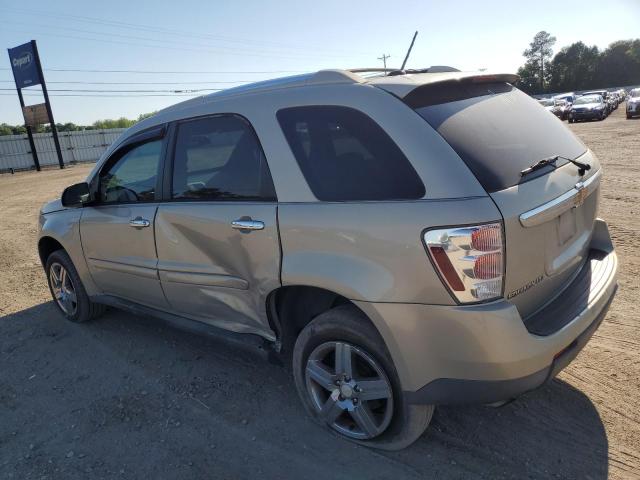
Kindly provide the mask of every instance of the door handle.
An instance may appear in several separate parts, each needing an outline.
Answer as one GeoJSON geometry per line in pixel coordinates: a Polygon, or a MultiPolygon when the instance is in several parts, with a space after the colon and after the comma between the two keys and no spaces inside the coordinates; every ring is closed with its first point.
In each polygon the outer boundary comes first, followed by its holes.
{"type": "Polygon", "coordinates": [[[132,227],[140,229],[140,228],[149,227],[150,225],[150,221],[139,216],[135,218],[130,220],[129,225],[132,227]]]}
{"type": "Polygon", "coordinates": [[[260,230],[264,229],[264,222],[256,220],[246,219],[239,219],[231,222],[232,228],[240,230],[260,230]]]}

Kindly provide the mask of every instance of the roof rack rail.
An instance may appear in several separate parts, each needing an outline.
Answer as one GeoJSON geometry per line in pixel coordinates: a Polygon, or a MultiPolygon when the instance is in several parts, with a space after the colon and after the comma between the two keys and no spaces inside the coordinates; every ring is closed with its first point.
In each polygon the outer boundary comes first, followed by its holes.
{"type": "Polygon", "coordinates": [[[374,73],[378,72],[382,73],[394,71],[399,70],[395,68],[386,67],[388,68],[381,68],[376,67],[372,68],[358,68],[348,69],[346,70],[352,73],[366,73],[370,72],[374,73]]]}
{"type": "Polygon", "coordinates": [[[384,73],[390,76],[394,76],[407,74],[426,73],[458,72],[461,70],[448,66],[442,66],[431,66],[426,68],[416,69],[407,69],[403,70],[395,68],[356,68],[346,70],[352,73],[384,73]]]}

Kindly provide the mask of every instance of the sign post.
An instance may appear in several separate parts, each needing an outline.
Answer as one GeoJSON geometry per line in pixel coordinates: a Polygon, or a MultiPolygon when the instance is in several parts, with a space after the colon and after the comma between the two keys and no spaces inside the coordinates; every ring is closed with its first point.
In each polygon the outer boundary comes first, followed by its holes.
{"type": "MultiPolygon", "coordinates": [[[[31,124],[25,121],[28,139],[33,159],[35,167],[37,171],[41,171],[41,169],[36,149],[32,131],[31,124]]],[[[20,103],[24,113],[24,108],[26,108],[24,102],[23,96],[21,90],[18,85],[16,80],[16,85],[20,103]]]]}
{"type": "Polygon", "coordinates": [[[56,126],[51,107],[35,40],[31,40],[30,42],[8,50],[15,82],[24,118],[35,167],[40,172],[40,166],[33,138],[32,127],[44,123],[50,123],[60,168],[64,168],[64,164],[56,126]],[[39,105],[25,106],[21,89],[38,84],[41,85],[45,103],[39,105]],[[43,114],[46,110],[46,118],[43,114]]]}

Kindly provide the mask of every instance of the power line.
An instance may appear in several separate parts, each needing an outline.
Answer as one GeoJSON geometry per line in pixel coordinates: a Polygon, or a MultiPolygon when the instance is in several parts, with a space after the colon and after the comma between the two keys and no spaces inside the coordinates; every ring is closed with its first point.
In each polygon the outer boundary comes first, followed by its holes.
{"type": "MultiPolygon", "coordinates": [[[[197,85],[230,84],[236,84],[253,82],[256,80],[239,80],[235,81],[211,81],[213,82],[204,81],[182,82],[184,81],[162,82],[111,82],[99,81],[95,82],[87,81],[47,81],[47,84],[69,84],[92,85],[197,85]]],[[[15,80],[0,80],[0,83],[7,83],[14,84],[15,80]]]]}
{"type": "MultiPolygon", "coordinates": [[[[65,72],[88,73],[123,73],[146,74],[264,74],[287,73],[305,73],[305,71],[299,70],[283,70],[261,71],[177,71],[144,70],[112,69],[90,69],[68,68],[46,68],[44,72],[65,72]]],[[[0,70],[11,70],[11,68],[4,67],[0,67],[0,70]]]]}
{"type": "MultiPolygon", "coordinates": [[[[150,97],[196,97],[202,95],[196,94],[127,94],[123,95],[109,94],[102,95],[90,94],[79,94],[55,93],[48,96],[55,97],[80,97],[103,98],[112,98],[116,97],[127,98],[150,97]]],[[[0,93],[0,96],[15,96],[15,94],[7,93],[0,93]]],[[[24,96],[42,96],[32,93],[23,93],[24,96]]]]}
{"type": "MultiPolygon", "coordinates": [[[[210,89],[200,89],[168,90],[143,90],[139,89],[129,90],[123,90],[87,89],[47,89],[51,92],[77,92],[98,93],[102,92],[107,93],[196,93],[212,91],[221,91],[221,88],[214,88],[210,89]]],[[[0,91],[14,91],[14,88],[0,88],[0,91]]]]}
{"type": "MultiPolygon", "coordinates": [[[[31,16],[35,15],[47,18],[56,18],[84,24],[89,23],[123,29],[127,29],[167,35],[205,39],[263,47],[276,47],[285,48],[291,50],[300,50],[306,52],[310,49],[316,47],[308,46],[293,47],[290,43],[268,41],[263,39],[257,40],[232,37],[203,33],[173,29],[149,25],[132,23],[87,16],[64,14],[58,12],[44,11],[31,11],[26,9],[12,8],[5,8],[5,12],[21,15],[26,15],[31,16]]],[[[343,53],[343,49],[333,50],[323,50],[332,54],[338,53],[343,53]]],[[[369,52],[354,52],[369,56],[369,52]]]]}
{"type": "MultiPolygon", "coordinates": [[[[250,48],[244,48],[232,47],[224,45],[207,43],[196,43],[164,38],[157,38],[119,33],[80,29],[71,27],[60,27],[56,25],[45,25],[21,22],[12,22],[12,26],[20,26],[27,27],[31,30],[35,29],[40,34],[48,34],[42,30],[47,29],[54,31],[50,35],[55,35],[61,31],[66,34],[68,32],[104,36],[137,41],[133,44],[135,45],[154,47],[174,48],[179,45],[181,50],[190,50],[183,47],[196,47],[200,52],[200,49],[226,54],[232,53],[232,54],[256,56],[256,52],[272,56],[291,55],[295,58],[302,57],[306,59],[311,51],[315,57],[326,57],[335,58],[336,56],[349,57],[350,55],[340,52],[327,53],[314,49],[305,50],[304,52],[288,52],[281,49],[271,52],[270,47],[264,48],[264,46],[254,46],[250,48]],[[164,45],[144,45],[137,42],[139,41],[159,43],[164,45]]],[[[113,41],[100,38],[91,39],[89,40],[102,41],[107,41],[112,44],[113,41]]]]}
{"type": "MultiPolygon", "coordinates": [[[[38,36],[46,36],[74,39],[76,40],[91,41],[120,45],[167,50],[176,50],[182,52],[188,51],[204,53],[212,53],[222,55],[245,56],[263,58],[273,58],[294,59],[298,60],[303,59],[307,59],[309,55],[300,54],[299,56],[261,53],[243,53],[217,50],[212,48],[197,48],[199,49],[180,47],[173,47],[169,45],[153,45],[142,43],[113,40],[76,35],[71,35],[59,33],[52,33],[39,31],[38,36]]],[[[11,31],[30,35],[32,32],[29,30],[25,30],[3,27],[4,31],[11,31]]],[[[158,41],[156,40],[148,40],[151,41],[158,41]]]]}

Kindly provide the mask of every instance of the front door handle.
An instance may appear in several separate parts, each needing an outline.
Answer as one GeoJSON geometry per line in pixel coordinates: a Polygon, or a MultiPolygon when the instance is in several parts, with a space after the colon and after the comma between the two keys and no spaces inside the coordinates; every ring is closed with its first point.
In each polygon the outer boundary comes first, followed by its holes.
{"type": "Polygon", "coordinates": [[[231,222],[232,228],[240,230],[264,230],[264,222],[256,220],[242,218],[242,219],[235,220],[231,222]]]}
{"type": "Polygon", "coordinates": [[[135,218],[130,220],[129,225],[132,227],[140,229],[140,228],[149,227],[150,225],[150,221],[139,216],[135,218]]]}

